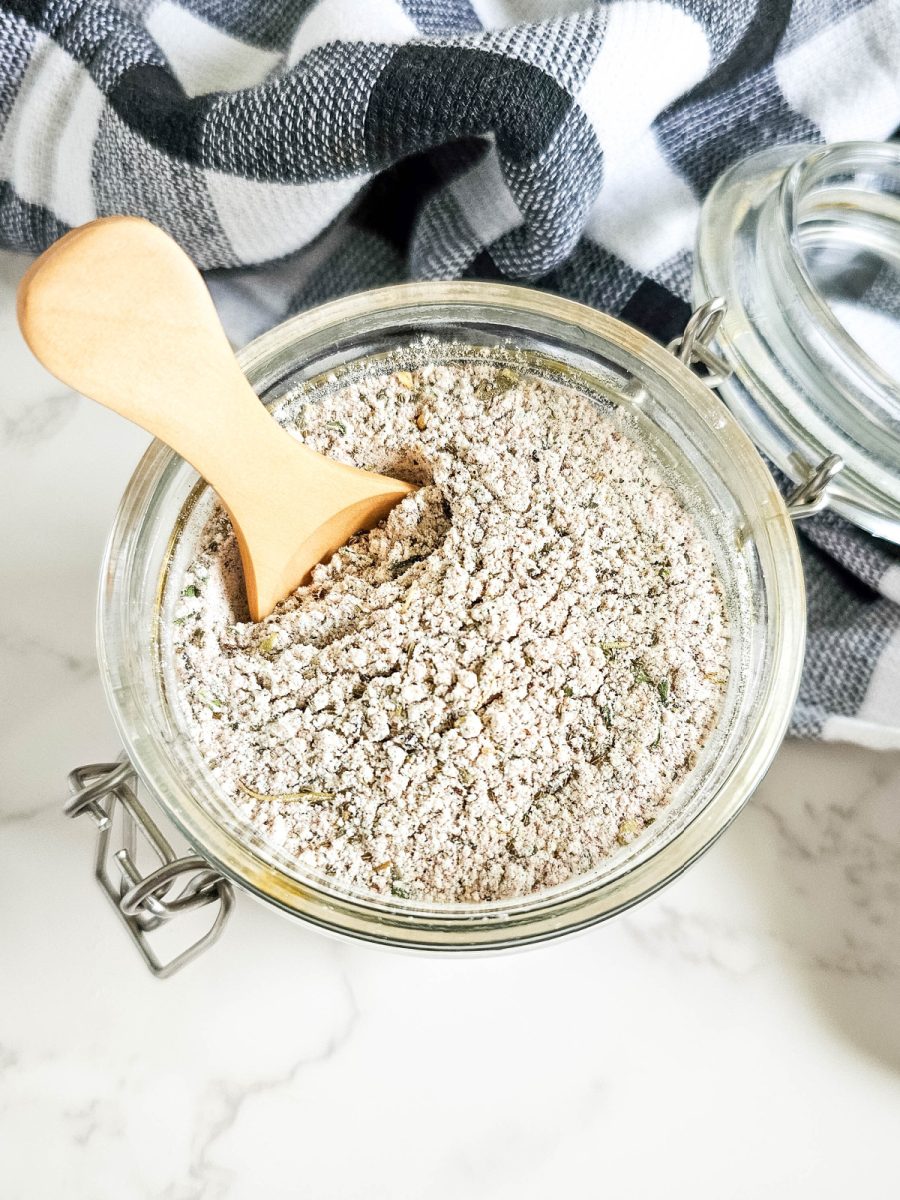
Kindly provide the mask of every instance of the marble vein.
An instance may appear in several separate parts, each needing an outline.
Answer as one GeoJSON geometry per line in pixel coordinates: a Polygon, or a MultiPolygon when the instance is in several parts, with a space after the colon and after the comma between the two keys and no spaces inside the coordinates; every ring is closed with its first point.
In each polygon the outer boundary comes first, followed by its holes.
{"type": "MultiPolygon", "coordinates": [[[[320,1049],[294,1060],[282,1071],[266,1077],[234,1084],[224,1081],[215,1084],[211,1089],[221,1110],[199,1137],[187,1173],[188,1187],[198,1187],[205,1200],[219,1200],[227,1195],[229,1179],[212,1161],[213,1150],[235,1125],[244,1108],[257,1097],[290,1088],[310,1068],[330,1062],[348,1046],[358,1025],[361,1015],[350,979],[342,968],[337,968],[337,974],[344,1000],[344,1010],[339,1025],[329,1033],[320,1049]]],[[[178,1192],[179,1200],[187,1199],[178,1192]]]]}
{"type": "Polygon", "coordinates": [[[0,421],[0,443],[5,450],[20,453],[36,450],[61,433],[74,415],[80,399],[69,390],[28,402],[17,412],[3,415],[0,421]]]}
{"type": "Polygon", "coordinates": [[[99,674],[99,668],[95,654],[76,654],[53,645],[45,638],[14,630],[0,633],[0,655],[9,659],[24,659],[31,665],[35,659],[45,658],[50,660],[65,672],[79,679],[93,678],[99,674]]]}

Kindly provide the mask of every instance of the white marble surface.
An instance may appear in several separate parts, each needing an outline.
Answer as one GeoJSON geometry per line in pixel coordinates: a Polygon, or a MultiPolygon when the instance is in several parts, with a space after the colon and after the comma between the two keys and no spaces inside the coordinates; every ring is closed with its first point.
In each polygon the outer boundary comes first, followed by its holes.
{"type": "Polygon", "coordinates": [[[65,773],[75,763],[112,757],[117,750],[93,658],[93,614],[97,567],[113,510],[146,439],[107,411],[66,394],[31,361],[14,328],[13,293],[24,260],[0,255],[0,546],[2,550],[0,872],[0,1195],[5,1200],[170,1200],[308,1197],[318,1200],[503,1200],[609,1194],[631,1197],[895,1197],[898,1193],[897,1131],[900,1119],[900,757],[838,746],[785,745],[759,794],[721,842],[686,876],[630,914],[578,938],[517,955],[452,961],[401,955],[325,939],[242,896],[223,942],[165,984],[149,977],[89,875],[93,828],[61,817],[65,773]]]}

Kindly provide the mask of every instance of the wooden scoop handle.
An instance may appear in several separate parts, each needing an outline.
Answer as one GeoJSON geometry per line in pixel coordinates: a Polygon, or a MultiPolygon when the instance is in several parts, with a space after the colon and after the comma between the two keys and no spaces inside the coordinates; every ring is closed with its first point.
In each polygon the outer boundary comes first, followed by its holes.
{"type": "Polygon", "coordinates": [[[174,448],[214,487],[232,519],[243,562],[251,616],[259,620],[303,580],[314,565],[344,543],[356,530],[373,526],[414,485],[357,469],[319,455],[284,431],[265,410],[237,364],[202,278],[187,256],[169,236],[145,219],[109,216],[67,233],[37,260],[20,283],[17,314],[24,337],[39,360],[64,383],[134,421],[174,448]]]}
{"type": "Polygon", "coordinates": [[[271,444],[289,436],[268,416],[237,364],[204,281],[188,257],[168,235],[145,219],[115,216],[94,221],[65,235],[34,263],[18,287],[18,320],[27,343],[46,368],[69,386],[134,421],[178,451],[225,497],[235,472],[235,447],[246,447],[245,462],[255,457],[248,450],[264,437],[271,444]]]}

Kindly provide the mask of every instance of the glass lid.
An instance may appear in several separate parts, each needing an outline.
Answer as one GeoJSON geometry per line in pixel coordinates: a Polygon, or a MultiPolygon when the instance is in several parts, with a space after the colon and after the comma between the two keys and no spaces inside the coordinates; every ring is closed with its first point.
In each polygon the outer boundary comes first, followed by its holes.
{"type": "Polygon", "coordinates": [[[881,537],[900,543],[900,146],[860,142],[825,147],[781,146],[751,156],[725,172],[702,207],[693,287],[698,303],[721,295],[728,306],[717,332],[717,348],[734,373],[719,387],[724,399],[764,453],[797,484],[804,484],[823,461],[836,454],[844,464],[828,486],[828,505],[857,525],[881,537]]]}

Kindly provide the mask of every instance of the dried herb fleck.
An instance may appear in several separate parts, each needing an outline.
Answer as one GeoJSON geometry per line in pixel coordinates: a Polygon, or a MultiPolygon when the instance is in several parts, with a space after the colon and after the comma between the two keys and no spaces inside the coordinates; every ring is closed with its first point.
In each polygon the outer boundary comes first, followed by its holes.
{"type": "Polygon", "coordinates": [[[259,645],[259,651],[264,657],[269,658],[274,657],[278,642],[278,637],[277,633],[273,633],[264,638],[259,645]]]}
{"type": "Polygon", "coordinates": [[[626,845],[630,842],[641,832],[642,826],[640,822],[634,819],[625,819],[620,824],[617,835],[617,842],[621,845],[626,845]]]}
{"type": "Polygon", "coordinates": [[[646,668],[642,660],[636,660],[632,665],[632,669],[635,680],[638,684],[653,684],[654,680],[647,672],[646,668]]]}
{"type": "Polygon", "coordinates": [[[341,436],[346,435],[347,431],[346,425],[342,422],[338,420],[334,420],[326,423],[325,428],[336,430],[341,436]]]}
{"type": "Polygon", "coordinates": [[[705,672],[702,677],[722,686],[727,683],[727,676],[718,674],[714,672],[705,672]]]}
{"type": "Polygon", "coordinates": [[[390,566],[390,573],[392,578],[396,578],[403,573],[410,567],[419,562],[424,561],[426,555],[413,555],[413,556],[395,563],[390,566]]]}
{"type": "Polygon", "coordinates": [[[309,789],[302,789],[294,792],[275,794],[263,794],[251,788],[241,780],[238,780],[238,787],[246,794],[252,798],[261,801],[297,802],[304,801],[311,803],[319,803],[334,799],[334,793],[309,789]]]}

